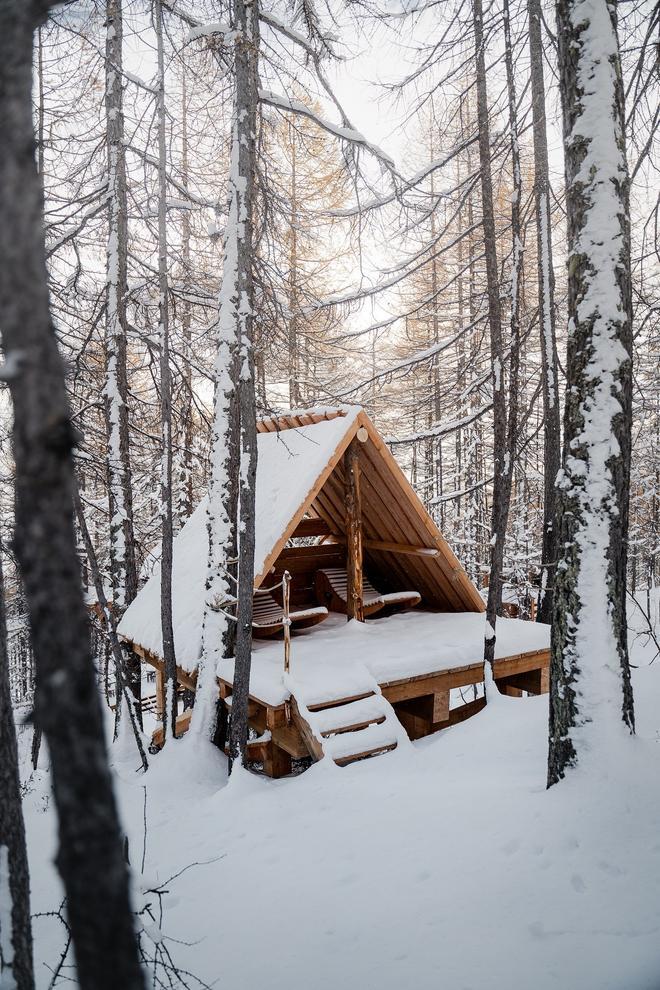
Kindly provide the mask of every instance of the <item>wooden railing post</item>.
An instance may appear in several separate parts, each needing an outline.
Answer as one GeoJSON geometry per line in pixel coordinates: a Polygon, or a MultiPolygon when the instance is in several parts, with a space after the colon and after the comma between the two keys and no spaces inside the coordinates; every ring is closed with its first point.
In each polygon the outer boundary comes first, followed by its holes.
{"type": "Polygon", "coordinates": [[[353,439],[346,451],[344,457],[345,485],[345,516],[347,551],[347,609],[348,619],[353,618],[364,622],[363,597],[363,558],[362,535],[362,514],[360,488],[359,444],[358,439],[353,439]]]}
{"type": "Polygon", "coordinates": [[[290,668],[290,625],[290,590],[291,576],[288,570],[284,570],[282,581],[283,607],[283,621],[284,643],[284,670],[288,675],[290,668]]]}
{"type": "Polygon", "coordinates": [[[165,710],[165,686],[164,675],[162,669],[156,669],[156,699],[155,708],[157,717],[159,721],[162,720],[163,714],[165,710]]]}

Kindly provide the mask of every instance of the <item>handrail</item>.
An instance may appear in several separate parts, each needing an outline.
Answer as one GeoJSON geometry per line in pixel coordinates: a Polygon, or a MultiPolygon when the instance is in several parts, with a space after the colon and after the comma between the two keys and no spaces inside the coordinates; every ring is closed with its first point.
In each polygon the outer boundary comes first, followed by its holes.
{"type": "Polygon", "coordinates": [[[291,575],[289,571],[285,570],[282,576],[282,580],[276,584],[267,588],[261,587],[257,590],[256,595],[260,591],[268,593],[282,588],[283,608],[284,655],[284,670],[287,675],[290,670],[291,640],[290,630],[291,626],[290,613],[290,597],[291,575]]]}
{"type": "Polygon", "coordinates": [[[284,615],[283,620],[284,642],[284,668],[285,674],[288,674],[290,669],[290,647],[291,643],[290,628],[291,624],[290,615],[290,592],[291,576],[287,569],[283,574],[282,584],[283,590],[283,609],[284,615]]]}

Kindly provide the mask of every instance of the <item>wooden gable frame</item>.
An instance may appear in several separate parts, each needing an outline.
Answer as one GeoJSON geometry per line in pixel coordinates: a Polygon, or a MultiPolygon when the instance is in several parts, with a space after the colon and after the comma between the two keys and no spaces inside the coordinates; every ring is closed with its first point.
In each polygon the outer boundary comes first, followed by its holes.
{"type": "MultiPolygon", "coordinates": [[[[366,571],[393,590],[418,590],[422,596],[425,605],[447,611],[485,611],[483,600],[457,559],[367,414],[361,410],[351,421],[318,477],[267,557],[261,571],[255,578],[255,589],[266,583],[267,576],[282,569],[293,551],[286,548],[292,537],[313,534],[315,519],[323,524],[317,529],[327,529],[328,554],[334,544],[346,542],[346,479],[345,456],[351,444],[357,449],[360,472],[362,515],[362,538],[366,571]]],[[[343,409],[271,417],[258,423],[259,433],[295,429],[347,414],[343,409]]]]}

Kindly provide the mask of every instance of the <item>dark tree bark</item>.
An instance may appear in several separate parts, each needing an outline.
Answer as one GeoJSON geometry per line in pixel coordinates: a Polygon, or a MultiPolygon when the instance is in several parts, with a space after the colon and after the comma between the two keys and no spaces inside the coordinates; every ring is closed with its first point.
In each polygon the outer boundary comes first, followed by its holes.
{"type": "Polygon", "coordinates": [[[554,784],[586,753],[599,754],[615,740],[622,724],[634,732],[634,710],[627,645],[626,580],[632,396],[632,319],[628,177],[625,149],[624,106],[615,7],[604,0],[586,5],[582,0],[558,0],[557,11],[567,199],[569,328],[563,464],[559,489],[560,557],[554,586],[550,699],[548,785],[554,784]]]}
{"type": "MultiPolygon", "coordinates": [[[[89,532],[78,488],[74,489],[75,512],[98,603],[102,612],[115,669],[117,690],[115,700],[118,708],[123,698],[128,704],[128,680],[124,669],[126,653],[122,648],[116,629],[117,624],[113,609],[107,599],[95,550],[89,532]]],[[[148,762],[140,733],[140,728],[131,705],[128,713],[137,748],[144,770],[148,770],[148,762]]]]}
{"type": "Polygon", "coordinates": [[[21,798],[16,734],[11,700],[8,665],[3,566],[0,553],[0,898],[10,922],[10,931],[4,931],[0,915],[0,986],[6,985],[21,990],[34,990],[30,904],[30,881],[21,798]]]}
{"type": "Polygon", "coordinates": [[[36,715],[48,742],[59,827],[58,868],[63,881],[80,985],[84,990],[143,988],[119,824],[107,759],[100,705],[82,591],[73,520],[73,433],[65,388],[64,370],[50,316],[44,246],[42,192],[36,166],[31,94],[33,34],[50,4],[26,0],[6,1],[0,5],[0,189],[0,305],[5,355],[14,373],[10,381],[14,412],[13,445],[16,476],[16,547],[28,605],[37,673],[36,715]]]}
{"type": "MultiPolygon", "coordinates": [[[[128,286],[127,263],[128,251],[127,196],[122,79],[123,43],[123,21],[122,0],[106,0],[106,137],[108,168],[108,221],[106,325],[106,418],[108,439],[107,466],[110,518],[110,558],[115,612],[119,618],[137,594],[137,569],[135,553],[129,439],[127,361],[127,302],[128,286]]],[[[126,667],[136,715],[141,725],[141,674],[139,660],[127,654],[126,667]]]]}
{"type": "Polygon", "coordinates": [[[161,513],[161,628],[166,691],[166,704],[163,714],[164,742],[169,736],[176,737],[176,722],[178,707],[176,664],[172,614],[173,525],[172,473],[172,433],[169,322],[169,297],[167,222],[167,153],[165,123],[165,78],[163,36],[163,14],[160,0],[156,0],[154,10],[157,44],[158,86],[157,108],[158,126],[158,178],[159,192],[158,215],[158,256],[159,286],[161,438],[162,445],[160,489],[161,513]]]}
{"type": "Polygon", "coordinates": [[[255,252],[253,218],[256,182],[256,147],[258,94],[259,0],[235,0],[233,27],[239,34],[235,49],[235,114],[233,138],[237,148],[237,181],[230,176],[238,217],[244,218],[244,223],[238,225],[236,241],[236,280],[239,358],[238,394],[240,429],[241,474],[239,505],[239,549],[235,672],[229,740],[230,764],[237,759],[244,759],[247,742],[248,719],[247,714],[252,642],[252,607],[254,584],[255,524],[255,494],[257,459],[254,354],[254,292],[253,269],[255,252]]]}
{"type": "Polygon", "coordinates": [[[558,380],[558,364],[555,326],[554,273],[552,261],[552,236],[550,210],[550,194],[543,62],[544,58],[541,23],[541,0],[528,0],[529,40],[535,182],[534,188],[537,236],[537,255],[539,321],[541,341],[544,424],[544,490],[541,588],[538,601],[537,621],[550,623],[552,613],[552,593],[558,549],[557,496],[556,483],[560,465],[561,435],[558,380]]]}
{"type": "Polygon", "coordinates": [[[510,492],[511,467],[507,444],[507,410],[505,390],[503,348],[498,265],[491,170],[491,155],[482,0],[473,0],[473,22],[475,42],[477,109],[477,119],[482,201],[482,224],[484,239],[492,372],[494,471],[491,528],[491,562],[486,613],[486,634],[484,644],[484,661],[492,665],[495,656],[496,618],[501,604],[503,560],[510,492]]]}

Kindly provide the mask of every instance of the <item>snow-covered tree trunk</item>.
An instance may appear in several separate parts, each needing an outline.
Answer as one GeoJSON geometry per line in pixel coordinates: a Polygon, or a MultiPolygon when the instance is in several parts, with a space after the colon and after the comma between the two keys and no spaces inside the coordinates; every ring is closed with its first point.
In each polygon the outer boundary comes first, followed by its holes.
{"type": "Polygon", "coordinates": [[[554,589],[549,738],[548,785],[558,782],[568,768],[591,752],[601,752],[624,731],[634,731],[634,711],[627,646],[626,571],[631,436],[632,338],[628,177],[625,148],[623,91],[616,23],[616,7],[605,0],[557,0],[560,79],[563,114],[568,230],[568,294],[569,326],[564,451],[559,487],[560,555],[554,589]]]}
{"type": "MultiPolygon", "coordinates": [[[[180,423],[179,437],[181,446],[178,459],[177,484],[176,519],[178,529],[183,526],[193,512],[193,419],[191,347],[192,343],[191,306],[189,299],[185,295],[181,302],[182,354],[182,382],[183,396],[179,411],[180,423]]],[[[183,64],[181,84],[181,180],[184,188],[188,188],[189,176],[188,107],[186,68],[183,64]]],[[[187,285],[191,275],[191,230],[189,209],[182,212],[181,259],[184,281],[187,285]]]]}
{"type": "MultiPolygon", "coordinates": [[[[223,270],[218,322],[218,347],[214,370],[215,384],[208,514],[209,552],[202,645],[192,729],[207,737],[216,735],[217,687],[215,676],[218,660],[226,656],[235,658],[234,688],[231,711],[230,762],[244,753],[247,737],[247,706],[251,652],[251,619],[254,559],[254,482],[256,467],[256,435],[251,457],[251,433],[255,433],[254,412],[254,368],[252,346],[253,280],[252,206],[254,193],[255,143],[257,98],[256,69],[258,37],[257,11],[254,4],[237,0],[233,8],[232,27],[236,33],[235,54],[235,87],[228,183],[228,210],[224,241],[223,270]]],[[[224,725],[216,737],[224,743],[224,725]]]]}
{"type": "Polygon", "coordinates": [[[550,205],[550,189],[546,121],[546,102],[543,64],[544,58],[541,24],[541,0],[528,0],[529,39],[535,184],[534,188],[537,235],[537,265],[539,320],[541,342],[544,424],[544,491],[541,589],[538,602],[537,621],[550,623],[552,610],[552,591],[558,551],[558,540],[556,480],[560,465],[561,437],[558,380],[558,366],[555,325],[554,278],[550,205]]]}
{"type": "Polygon", "coordinates": [[[254,359],[254,286],[253,273],[255,257],[253,218],[256,184],[256,143],[258,98],[259,0],[235,0],[232,26],[238,34],[235,50],[235,110],[232,132],[232,159],[230,179],[230,195],[235,221],[228,231],[226,256],[229,252],[230,241],[234,240],[235,272],[230,286],[239,352],[238,391],[240,430],[240,467],[237,614],[235,668],[229,743],[230,762],[244,757],[247,743],[247,714],[252,642],[252,608],[254,584],[255,524],[255,499],[257,455],[254,359]]]}
{"type": "Polygon", "coordinates": [[[170,736],[176,736],[176,720],[178,707],[175,651],[172,612],[173,524],[172,471],[172,434],[169,311],[169,299],[167,220],[167,155],[165,117],[165,80],[162,6],[160,0],[155,0],[154,16],[157,44],[157,104],[156,108],[158,128],[158,241],[159,305],[161,439],[160,513],[161,519],[161,628],[166,690],[166,705],[163,714],[164,741],[170,736]]]}
{"type": "Polygon", "coordinates": [[[0,192],[0,306],[5,359],[12,374],[9,381],[14,411],[13,441],[16,493],[15,544],[28,606],[37,675],[36,713],[47,741],[51,758],[53,790],[59,825],[59,848],[56,861],[67,897],[67,914],[75,953],[78,981],[82,990],[140,990],[144,987],[130,903],[128,870],[122,854],[121,834],[108,763],[100,704],[82,590],[73,519],[74,476],[72,450],[75,440],[66,393],[64,371],[50,314],[44,240],[42,191],[34,156],[35,144],[31,99],[33,32],[49,9],[46,0],[5,0],[0,6],[0,192]]]}
{"type": "Polygon", "coordinates": [[[2,559],[0,555],[0,986],[20,990],[34,990],[30,904],[30,881],[21,798],[16,735],[10,690],[5,613],[5,596],[2,559]]]}
{"type": "MultiPolygon", "coordinates": [[[[107,467],[110,519],[110,554],[115,615],[119,617],[137,594],[137,573],[134,541],[128,411],[127,354],[127,256],[128,252],[127,197],[122,78],[123,21],[122,0],[106,0],[106,85],[105,96],[106,116],[108,231],[106,268],[106,372],[105,393],[108,442],[107,453],[107,467]]],[[[129,687],[135,699],[137,715],[141,719],[141,698],[140,665],[137,659],[127,655],[125,662],[129,687]]]]}

